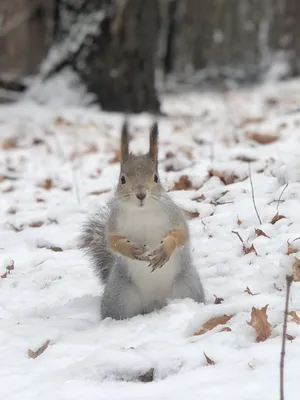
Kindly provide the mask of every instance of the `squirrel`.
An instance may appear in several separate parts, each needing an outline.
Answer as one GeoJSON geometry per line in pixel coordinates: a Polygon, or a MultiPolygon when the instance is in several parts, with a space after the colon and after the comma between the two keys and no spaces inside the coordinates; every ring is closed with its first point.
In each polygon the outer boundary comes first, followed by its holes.
{"type": "Polygon", "coordinates": [[[151,125],[149,151],[143,155],[134,155],[129,152],[129,141],[128,124],[126,120],[122,125],[120,155],[120,172],[118,185],[113,199],[91,216],[84,224],[80,235],[79,246],[90,259],[100,280],[105,286],[101,304],[101,319],[109,317],[117,320],[130,318],[140,314],[146,314],[164,307],[168,300],[190,298],[199,303],[205,302],[203,286],[195,267],[192,263],[191,256],[188,224],[182,211],[171,199],[162,185],[158,173],[158,125],[156,121],[151,125]]]}

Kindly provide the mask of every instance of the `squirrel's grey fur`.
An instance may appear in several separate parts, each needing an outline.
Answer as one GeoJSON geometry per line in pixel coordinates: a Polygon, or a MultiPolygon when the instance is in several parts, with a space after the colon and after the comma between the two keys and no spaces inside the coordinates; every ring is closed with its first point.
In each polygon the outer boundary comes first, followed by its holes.
{"type": "Polygon", "coordinates": [[[128,141],[127,126],[124,125],[122,134],[120,179],[115,196],[107,205],[91,216],[84,225],[80,240],[80,246],[90,259],[98,276],[105,287],[101,305],[102,318],[111,317],[117,319],[123,319],[150,312],[166,305],[169,299],[191,298],[198,302],[204,302],[204,293],[200,279],[191,259],[188,225],[182,212],[171,199],[162,187],[157,174],[157,139],[158,135],[157,124],[152,127],[149,153],[141,156],[132,155],[128,153],[128,141]],[[178,227],[182,227],[185,234],[185,240],[184,244],[176,248],[168,260],[161,261],[161,244],[166,233],[178,227]],[[140,258],[132,259],[119,254],[109,246],[108,235],[111,233],[123,238],[128,246],[133,246],[144,253],[140,258]],[[149,261],[156,268],[153,272],[149,265],[149,261]],[[156,255],[150,252],[156,248],[156,255]]]}

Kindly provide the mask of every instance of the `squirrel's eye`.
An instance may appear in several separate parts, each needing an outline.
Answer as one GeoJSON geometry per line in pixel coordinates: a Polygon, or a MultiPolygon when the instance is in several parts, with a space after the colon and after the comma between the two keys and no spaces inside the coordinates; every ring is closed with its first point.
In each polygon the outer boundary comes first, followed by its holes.
{"type": "Polygon", "coordinates": [[[124,176],[123,177],[122,175],[121,180],[122,185],[126,183],[126,180],[124,176]]]}
{"type": "Polygon", "coordinates": [[[156,174],[154,174],[154,182],[157,183],[158,181],[158,175],[156,174]]]}

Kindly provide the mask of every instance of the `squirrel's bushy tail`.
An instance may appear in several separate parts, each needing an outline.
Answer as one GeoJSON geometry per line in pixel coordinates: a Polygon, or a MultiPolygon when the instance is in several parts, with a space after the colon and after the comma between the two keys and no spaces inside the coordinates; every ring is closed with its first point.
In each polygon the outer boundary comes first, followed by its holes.
{"type": "Polygon", "coordinates": [[[91,261],[97,275],[104,284],[107,280],[111,269],[115,261],[115,256],[108,250],[105,232],[109,215],[109,209],[103,207],[90,217],[83,226],[82,232],[79,238],[79,248],[82,249],[91,261]]]}

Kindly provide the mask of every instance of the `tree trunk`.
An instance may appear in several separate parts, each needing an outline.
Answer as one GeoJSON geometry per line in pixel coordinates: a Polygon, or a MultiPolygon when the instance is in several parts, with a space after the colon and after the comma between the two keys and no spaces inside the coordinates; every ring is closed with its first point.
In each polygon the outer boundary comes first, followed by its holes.
{"type": "MultiPolygon", "coordinates": [[[[132,112],[137,113],[145,111],[158,112],[159,104],[155,88],[155,74],[156,54],[159,25],[158,5],[156,0],[126,0],[115,2],[115,13],[106,15],[102,21],[100,34],[95,39],[83,63],[79,53],[80,62],[76,67],[90,91],[96,94],[97,98],[103,109],[113,111],[132,112]]],[[[81,53],[85,52],[84,47],[81,53]]]]}
{"type": "Polygon", "coordinates": [[[36,71],[37,66],[41,61],[47,51],[53,36],[53,16],[55,0],[48,0],[42,3],[35,0],[9,0],[5,1],[0,1],[0,14],[2,17],[0,28],[0,74],[2,79],[17,80],[25,75],[31,74],[36,71]]]}

